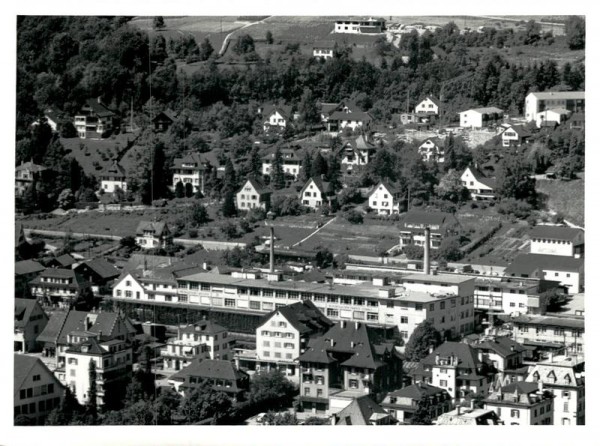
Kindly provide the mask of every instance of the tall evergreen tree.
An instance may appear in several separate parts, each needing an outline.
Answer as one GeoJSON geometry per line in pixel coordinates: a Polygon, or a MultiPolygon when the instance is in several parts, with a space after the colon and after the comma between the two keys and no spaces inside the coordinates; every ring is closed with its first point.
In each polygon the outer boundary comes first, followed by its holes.
{"type": "Polygon", "coordinates": [[[283,160],[280,148],[278,147],[276,150],[274,158],[272,163],[271,174],[271,183],[275,189],[283,189],[285,186],[285,175],[283,167],[283,160]]]}
{"type": "Polygon", "coordinates": [[[225,218],[227,218],[235,216],[237,212],[236,213],[235,200],[235,196],[233,190],[226,190],[224,200],[222,206],[222,213],[225,218]]]}
{"type": "Polygon", "coordinates": [[[71,189],[74,193],[79,190],[82,185],[82,169],[81,167],[75,158],[72,158],[70,162],[70,181],[71,189]]]}
{"type": "Polygon", "coordinates": [[[300,171],[300,179],[302,182],[306,182],[311,177],[312,165],[312,158],[309,151],[307,150],[304,156],[302,163],[302,167],[300,171]]]}
{"type": "Polygon", "coordinates": [[[327,179],[331,184],[331,186],[335,192],[337,192],[342,189],[341,174],[341,166],[340,162],[339,157],[332,153],[328,160],[328,166],[327,179]]]}
{"type": "Polygon", "coordinates": [[[156,144],[155,143],[152,164],[152,187],[153,199],[158,199],[166,196],[167,188],[167,177],[166,172],[167,166],[164,148],[164,143],[160,142],[156,144]]]}
{"type": "Polygon", "coordinates": [[[228,158],[225,167],[223,182],[223,190],[225,193],[229,192],[234,193],[237,187],[237,179],[235,169],[232,162],[231,158],[228,158]]]}
{"type": "Polygon", "coordinates": [[[244,171],[250,176],[259,177],[261,174],[262,165],[262,161],[260,157],[258,147],[253,147],[248,158],[244,171]]]}
{"type": "Polygon", "coordinates": [[[204,61],[208,60],[211,55],[213,54],[214,50],[213,46],[208,38],[205,38],[201,43],[199,48],[200,52],[200,58],[203,62],[204,61]]]}
{"type": "Polygon", "coordinates": [[[320,178],[322,175],[326,175],[328,170],[327,162],[321,154],[320,151],[314,158],[312,162],[311,171],[311,177],[316,177],[320,178]]]}

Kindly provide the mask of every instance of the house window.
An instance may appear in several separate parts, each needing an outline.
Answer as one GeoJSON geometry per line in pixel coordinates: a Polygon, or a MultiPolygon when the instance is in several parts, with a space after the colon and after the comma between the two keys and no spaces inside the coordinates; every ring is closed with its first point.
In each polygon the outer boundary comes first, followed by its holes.
{"type": "Polygon", "coordinates": [[[225,299],[225,306],[228,307],[235,307],[235,299],[225,299]]]}
{"type": "Polygon", "coordinates": [[[310,390],[312,390],[308,387],[305,387],[304,390],[304,395],[306,396],[310,395],[310,390]]]}
{"type": "Polygon", "coordinates": [[[448,385],[447,380],[440,380],[440,386],[443,387],[447,387],[448,385]]]}
{"type": "Polygon", "coordinates": [[[340,316],[339,315],[339,311],[335,309],[328,308],[327,311],[327,316],[336,317],[340,316]]]}
{"type": "Polygon", "coordinates": [[[378,313],[367,313],[367,320],[374,321],[378,321],[379,317],[378,313]]]}
{"type": "Polygon", "coordinates": [[[358,389],[358,380],[354,379],[350,379],[349,382],[349,388],[352,389],[358,389]]]}
{"type": "Polygon", "coordinates": [[[520,416],[520,411],[516,409],[512,409],[511,412],[511,417],[514,418],[519,418],[520,416]]]}
{"type": "Polygon", "coordinates": [[[407,324],[408,322],[408,317],[404,316],[401,316],[400,321],[401,324],[407,324]]]}

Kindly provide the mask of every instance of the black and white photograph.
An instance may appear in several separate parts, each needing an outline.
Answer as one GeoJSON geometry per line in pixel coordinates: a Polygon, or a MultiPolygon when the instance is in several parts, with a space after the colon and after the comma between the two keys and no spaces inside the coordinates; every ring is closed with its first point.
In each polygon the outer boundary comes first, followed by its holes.
{"type": "Polygon", "coordinates": [[[80,435],[109,426],[170,426],[169,431],[216,426],[260,427],[265,435],[278,435],[273,426],[298,426],[299,435],[328,427],[329,435],[353,435],[337,426],[366,426],[401,440],[414,425],[421,436],[442,426],[578,426],[595,421],[586,417],[585,248],[586,14],[523,13],[478,15],[403,15],[399,5],[368,11],[362,15],[319,14],[318,7],[303,15],[238,14],[232,7],[228,15],[17,14],[8,32],[16,43],[15,92],[5,149],[16,157],[4,174],[14,190],[14,306],[12,427],[18,432],[78,425],[80,435]]]}

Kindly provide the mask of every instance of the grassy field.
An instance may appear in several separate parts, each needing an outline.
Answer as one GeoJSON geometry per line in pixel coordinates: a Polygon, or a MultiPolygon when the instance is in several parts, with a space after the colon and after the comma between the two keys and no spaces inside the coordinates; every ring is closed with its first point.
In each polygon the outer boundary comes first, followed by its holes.
{"type": "Polygon", "coordinates": [[[511,224],[504,224],[502,228],[488,241],[465,257],[461,262],[486,262],[493,265],[507,266],[518,254],[529,252],[529,242],[526,235],[530,227],[524,222],[511,224]]]}
{"type": "MultiPolygon", "coordinates": [[[[549,59],[556,61],[557,65],[561,67],[568,62],[572,64],[581,60],[585,57],[585,50],[572,50],[568,49],[564,40],[559,40],[549,46],[539,45],[541,46],[521,46],[496,50],[503,58],[512,63],[522,65],[528,65],[534,62],[540,62],[549,59]]],[[[489,52],[489,48],[483,48],[479,47],[469,49],[470,54],[475,55],[489,52]]]]}
{"type": "Polygon", "coordinates": [[[562,213],[570,222],[584,227],[585,221],[585,195],[584,178],[571,181],[551,180],[537,180],[536,185],[537,192],[542,194],[542,199],[544,199],[548,210],[562,213]]]}
{"type": "Polygon", "coordinates": [[[103,169],[111,164],[113,159],[122,151],[126,148],[130,141],[135,138],[134,134],[129,133],[127,134],[121,134],[100,140],[96,140],[75,138],[61,138],[61,142],[67,151],[70,151],[72,156],[77,160],[87,175],[96,175],[103,169]]]}

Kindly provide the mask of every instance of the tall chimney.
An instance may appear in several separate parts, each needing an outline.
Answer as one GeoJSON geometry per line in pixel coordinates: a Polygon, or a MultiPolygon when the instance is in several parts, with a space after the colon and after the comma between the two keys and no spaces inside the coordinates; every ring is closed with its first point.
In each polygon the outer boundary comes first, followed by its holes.
{"type": "Polygon", "coordinates": [[[273,273],[274,271],[274,229],[271,225],[270,230],[270,272],[273,273]]]}
{"type": "Polygon", "coordinates": [[[425,227],[425,231],[424,254],[423,265],[424,273],[426,274],[430,274],[430,229],[429,227],[425,227]]]}

